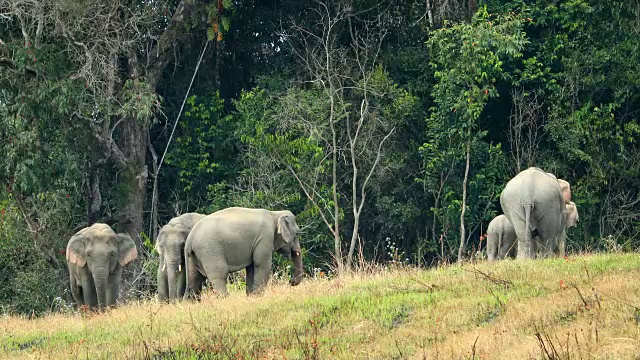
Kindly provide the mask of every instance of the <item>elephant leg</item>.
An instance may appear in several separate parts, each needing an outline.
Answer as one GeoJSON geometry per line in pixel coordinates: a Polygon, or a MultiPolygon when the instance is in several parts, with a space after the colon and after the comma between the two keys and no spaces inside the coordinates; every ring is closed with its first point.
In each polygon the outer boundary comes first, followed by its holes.
{"type": "Polygon", "coordinates": [[[215,271],[211,273],[207,273],[207,277],[213,284],[213,289],[219,294],[225,296],[229,294],[227,288],[226,283],[229,273],[225,271],[215,271]]]}
{"type": "Polygon", "coordinates": [[[253,292],[254,287],[254,283],[255,269],[253,264],[252,264],[245,268],[246,272],[246,294],[248,295],[253,292]]]}
{"type": "Polygon", "coordinates": [[[565,248],[566,240],[566,228],[562,230],[562,231],[557,242],[557,255],[562,257],[566,256],[565,248]]]}
{"type": "Polygon", "coordinates": [[[82,276],[82,289],[84,300],[84,304],[89,306],[91,310],[92,309],[97,309],[98,305],[98,302],[96,290],[92,275],[89,271],[85,271],[85,272],[82,276]]]}
{"type": "Polygon", "coordinates": [[[188,300],[192,295],[198,300],[202,289],[203,284],[207,278],[196,268],[195,259],[191,258],[192,259],[186,260],[185,270],[186,280],[186,284],[183,299],[188,300]]]}
{"type": "Polygon", "coordinates": [[[77,304],[78,308],[85,304],[83,295],[82,288],[77,282],[74,275],[70,274],[70,286],[73,298],[77,304]]]}
{"type": "Polygon", "coordinates": [[[213,289],[219,294],[224,296],[228,295],[226,284],[229,273],[228,269],[229,269],[224,257],[216,256],[212,255],[203,260],[201,259],[200,263],[203,270],[209,282],[213,283],[213,289]]]}
{"type": "Polygon", "coordinates": [[[495,261],[499,255],[498,247],[499,247],[497,239],[495,238],[496,234],[492,234],[487,236],[487,246],[486,246],[488,261],[495,261]]]}
{"type": "Polygon", "coordinates": [[[106,293],[106,306],[111,306],[115,305],[117,300],[119,296],[119,291],[121,280],[122,270],[121,266],[118,265],[112,274],[110,274],[108,279],[106,293]]]}
{"type": "Polygon", "coordinates": [[[254,261],[254,277],[253,288],[251,293],[260,293],[269,281],[271,273],[272,265],[272,254],[265,259],[260,259],[257,263],[255,258],[254,261]]]}
{"type": "Polygon", "coordinates": [[[163,270],[164,266],[164,256],[160,255],[158,266],[157,276],[158,290],[158,299],[163,302],[169,298],[168,287],[168,283],[166,269],[163,270]]]}
{"type": "Polygon", "coordinates": [[[182,271],[177,272],[177,279],[178,277],[177,286],[177,294],[178,298],[183,297],[186,289],[186,269],[182,269],[182,271]]]}

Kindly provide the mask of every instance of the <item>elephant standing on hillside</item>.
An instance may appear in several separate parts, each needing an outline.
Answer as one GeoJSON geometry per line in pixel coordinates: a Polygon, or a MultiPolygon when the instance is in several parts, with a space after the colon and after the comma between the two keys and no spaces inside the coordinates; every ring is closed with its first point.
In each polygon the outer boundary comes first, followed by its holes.
{"type": "Polygon", "coordinates": [[[517,253],[517,258],[535,258],[540,246],[544,256],[551,254],[558,246],[557,242],[565,227],[565,205],[562,193],[557,181],[539,168],[531,167],[519,173],[507,183],[500,196],[500,201],[503,212],[514,227],[517,235],[518,248],[517,253]],[[540,241],[535,240],[536,235],[540,241]]]}
{"type": "Polygon", "coordinates": [[[517,250],[515,243],[517,238],[515,229],[506,216],[503,214],[495,217],[489,224],[487,228],[487,252],[488,260],[492,261],[504,259],[508,256],[515,259],[517,250]]]}
{"type": "Polygon", "coordinates": [[[66,257],[69,271],[71,292],[78,306],[87,305],[92,309],[115,305],[119,295],[119,289],[121,281],[122,267],[137,258],[137,250],[135,244],[129,235],[120,233],[116,234],[107,224],[97,223],[79,231],[69,240],[66,250],[66,257]]]}
{"type": "Polygon", "coordinates": [[[196,224],[189,235],[185,247],[185,254],[187,274],[187,286],[184,298],[188,298],[191,292],[200,293],[202,285],[207,277],[213,284],[213,288],[221,294],[227,295],[226,281],[228,274],[246,268],[246,295],[261,291],[270,278],[273,252],[277,251],[294,262],[294,274],[290,285],[295,286],[301,282],[303,273],[301,250],[298,238],[300,231],[293,214],[289,211],[271,211],[263,209],[232,207],[208,215],[196,224]]]}
{"type": "Polygon", "coordinates": [[[579,220],[579,215],[577,207],[574,202],[570,201],[565,204],[565,226],[561,234],[558,239],[556,253],[560,256],[565,256],[566,236],[566,230],[572,227],[576,227],[579,220]]]}
{"type": "Polygon", "coordinates": [[[186,285],[186,268],[183,272],[183,267],[185,266],[184,251],[186,240],[191,230],[198,221],[206,216],[198,213],[187,213],[171,219],[166,225],[161,228],[156,241],[156,249],[160,255],[157,274],[158,290],[158,296],[159,300],[180,299],[183,297],[186,285]]]}

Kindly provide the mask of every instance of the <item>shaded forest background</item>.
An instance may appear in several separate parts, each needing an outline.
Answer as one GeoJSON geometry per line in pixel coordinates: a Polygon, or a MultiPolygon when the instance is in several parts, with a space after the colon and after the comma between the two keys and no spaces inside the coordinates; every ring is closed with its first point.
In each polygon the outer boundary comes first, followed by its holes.
{"type": "MultiPolygon", "coordinates": [[[[154,294],[157,257],[152,244],[159,228],[175,215],[193,211],[208,213],[233,205],[293,210],[302,229],[306,272],[341,271],[359,261],[400,262],[429,266],[482,255],[484,228],[500,210],[499,195],[506,181],[528,166],[538,166],[570,182],[580,216],[578,227],[569,231],[568,251],[634,251],[640,244],[640,1],[612,0],[525,1],[519,0],[338,0],[323,2],[304,0],[135,1],[121,0],[0,0],[0,259],[0,313],[38,313],[59,309],[69,298],[64,248],[72,233],[94,222],[106,222],[132,234],[140,248],[141,260],[127,270],[125,291],[130,298],[154,294]]],[[[286,272],[286,262],[277,260],[274,266],[286,272]]]]}

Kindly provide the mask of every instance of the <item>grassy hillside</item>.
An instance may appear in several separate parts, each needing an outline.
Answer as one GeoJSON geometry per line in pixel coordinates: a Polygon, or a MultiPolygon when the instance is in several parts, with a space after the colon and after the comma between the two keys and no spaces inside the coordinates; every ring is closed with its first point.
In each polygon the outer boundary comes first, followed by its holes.
{"type": "Polygon", "coordinates": [[[98,359],[133,358],[178,359],[186,358],[237,359],[329,359],[436,359],[611,358],[618,359],[635,358],[640,351],[640,258],[637,254],[606,255],[532,261],[509,261],[450,267],[431,270],[397,269],[330,280],[309,280],[294,288],[284,285],[273,285],[263,296],[246,298],[239,290],[223,300],[207,294],[200,303],[160,304],[154,301],[124,306],[99,315],[53,315],[40,319],[0,318],[0,358],[85,358],[98,359]]]}

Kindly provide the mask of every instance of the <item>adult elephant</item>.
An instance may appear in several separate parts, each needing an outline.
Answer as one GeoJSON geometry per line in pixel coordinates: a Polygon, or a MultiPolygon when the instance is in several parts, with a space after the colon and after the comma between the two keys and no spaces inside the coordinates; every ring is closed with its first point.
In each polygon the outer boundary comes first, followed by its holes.
{"type": "Polygon", "coordinates": [[[539,247],[543,255],[550,255],[558,246],[558,238],[562,235],[565,224],[565,205],[562,193],[557,181],[539,168],[531,167],[519,173],[507,183],[500,196],[500,201],[503,212],[515,229],[518,240],[517,258],[535,258],[539,247]],[[536,241],[536,237],[541,241],[536,241]]]}
{"type": "Polygon", "coordinates": [[[184,249],[187,238],[191,230],[198,221],[205,217],[205,214],[193,213],[186,213],[171,219],[168,223],[161,228],[156,241],[156,249],[159,254],[159,263],[157,275],[158,291],[158,296],[159,300],[169,300],[178,299],[183,297],[186,285],[186,274],[184,255],[184,249]]]}
{"type": "Polygon", "coordinates": [[[494,261],[500,259],[504,259],[507,257],[516,258],[516,248],[515,243],[517,238],[515,229],[504,214],[502,214],[495,217],[489,224],[487,228],[487,255],[489,261],[494,261]]]}
{"type": "Polygon", "coordinates": [[[289,211],[272,211],[261,209],[231,207],[206,216],[194,226],[186,241],[185,250],[187,285],[184,299],[188,298],[191,292],[199,294],[206,277],[213,283],[214,290],[223,295],[227,295],[226,281],[228,274],[246,268],[246,295],[261,291],[270,278],[273,252],[278,252],[294,262],[294,275],[290,285],[295,286],[301,282],[303,273],[301,251],[298,237],[300,232],[293,213],[289,211]]]}
{"type": "Polygon", "coordinates": [[[66,257],[69,272],[71,292],[78,306],[87,305],[92,309],[101,309],[115,304],[119,296],[119,289],[121,281],[122,267],[137,258],[137,250],[135,244],[129,235],[121,233],[116,234],[107,224],[97,223],[78,231],[69,241],[66,250],[66,257]]]}

